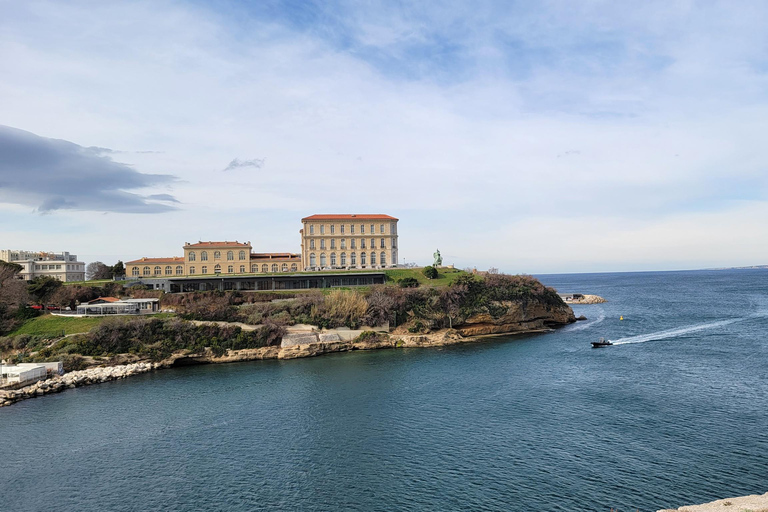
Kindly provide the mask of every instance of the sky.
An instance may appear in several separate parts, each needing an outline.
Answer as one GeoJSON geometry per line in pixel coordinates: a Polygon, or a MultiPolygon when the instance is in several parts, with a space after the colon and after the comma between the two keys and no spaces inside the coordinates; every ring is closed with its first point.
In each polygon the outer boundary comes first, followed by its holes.
{"type": "Polygon", "coordinates": [[[194,0],[72,1],[0,0],[0,248],[72,252],[85,262],[181,255],[183,243],[204,240],[250,240],[256,252],[300,252],[300,218],[319,213],[381,213],[399,217],[400,261],[428,264],[439,247],[445,264],[529,274],[689,269],[768,264],[768,3],[757,0],[569,1],[358,1],[194,0]]]}

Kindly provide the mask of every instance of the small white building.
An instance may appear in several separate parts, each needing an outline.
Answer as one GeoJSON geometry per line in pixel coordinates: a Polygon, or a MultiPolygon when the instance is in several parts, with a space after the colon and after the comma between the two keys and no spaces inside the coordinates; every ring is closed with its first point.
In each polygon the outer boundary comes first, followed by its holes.
{"type": "Polygon", "coordinates": [[[0,250],[0,260],[16,263],[22,266],[19,276],[25,280],[31,280],[39,276],[49,276],[65,282],[70,281],[85,281],[85,263],[77,261],[77,256],[68,252],[56,253],[43,251],[39,252],[16,250],[0,250]]]}
{"type": "Polygon", "coordinates": [[[87,316],[122,315],[130,315],[147,314],[157,312],[159,307],[159,299],[155,298],[142,298],[140,299],[126,299],[117,301],[91,304],[92,303],[77,305],[77,314],[87,316]]]}
{"type": "Polygon", "coordinates": [[[30,384],[47,378],[47,369],[45,365],[38,363],[20,363],[14,366],[0,366],[0,381],[4,384],[30,384]]]}

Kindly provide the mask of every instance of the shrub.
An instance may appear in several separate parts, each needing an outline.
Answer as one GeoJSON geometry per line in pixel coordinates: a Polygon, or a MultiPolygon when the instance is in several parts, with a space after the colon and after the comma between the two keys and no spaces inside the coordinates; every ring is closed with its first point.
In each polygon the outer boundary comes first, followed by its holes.
{"type": "Polygon", "coordinates": [[[419,283],[417,279],[412,277],[404,277],[406,278],[402,278],[397,281],[398,285],[402,288],[415,288],[419,286],[419,283]]]}
{"type": "Polygon", "coordinates": [[[427,266],[423,268],[423,274],[429,279],[434,279],[438,278],[438,272],[436,268],[432,266],[427,266]]]}
{"type": "Polygon", "coordinates": [[[84,369],[88,366],[85,358],[79,355],[73,354],[66,354],[61,359],[63,368],[65,372],[77,371],[84,369]]]}

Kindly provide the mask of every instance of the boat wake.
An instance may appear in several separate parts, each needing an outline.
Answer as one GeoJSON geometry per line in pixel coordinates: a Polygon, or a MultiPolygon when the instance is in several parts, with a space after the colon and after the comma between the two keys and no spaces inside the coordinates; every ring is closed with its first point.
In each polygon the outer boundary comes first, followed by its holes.
{"type": "Polygon", "coordinates": [[[585,322],[581,322],[573,325],[569,330],[570,332],[577,331],[581,331],[587,329],[604,321],[606,317],[604,311],[600,310],[596,319],[589,321],[585,322]]]}
{"type": "Polygon", "coordinates": [[[628,337],[615,340],[611,340],[614,345],[632,344],[679,337],[694,332],[716,328],[747,320],[747,318],[736,318],[706,323],[705,323],[651,333],[647,334],[628,337]]]}

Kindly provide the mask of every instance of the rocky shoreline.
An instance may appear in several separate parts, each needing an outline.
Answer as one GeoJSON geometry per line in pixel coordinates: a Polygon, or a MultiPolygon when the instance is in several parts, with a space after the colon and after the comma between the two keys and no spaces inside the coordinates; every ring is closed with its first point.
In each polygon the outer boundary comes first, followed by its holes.
{"type": "Polygon", "coordinates": [[[698,505],[683,506],[677,509],[663,509],[656,512],[768,512],[768,492],[761,495],[753,495],[722,499],[707,503],[698,505]]]}

